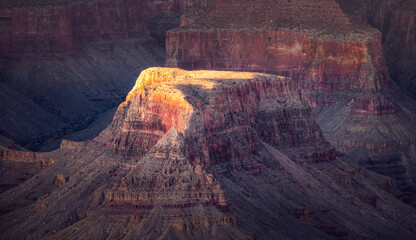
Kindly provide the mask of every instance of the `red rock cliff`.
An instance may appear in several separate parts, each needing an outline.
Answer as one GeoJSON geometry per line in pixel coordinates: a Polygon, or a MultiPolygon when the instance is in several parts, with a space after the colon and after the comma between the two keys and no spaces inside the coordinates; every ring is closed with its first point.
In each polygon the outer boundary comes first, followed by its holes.
{"type": "Polygon", "coordinates": [[[184,22],[185,26],[168,32],[166,41],[167,55],[166,66],[190,69],[206,69],[252,71],[275,73],[299,79],[301,86],[312,89],[355,89],[378,90],[390,83],[381,44],[381,34],[376,30],[368,27],[359,29],[350,23],[348,18],[334,1],[326,1],[255,1],[217,1],[215,6],[207,9],[203,16],[195,16],[184,22]],[[237,12],[232,15],[231,11],[237,12]]]}
{"type": "Polygon", "coordinates": [[[316,146],[321,144],[324,140],[318,126],[314,123],[308,102],[304,95],[298,88],[295,83],[283,77],[263,74],[207,71],[198,71],[190,72],[178,69],[151,68],[142,72],[134,88],[129,94],[126,101],[119,108],[112,125],[96,139],[97,143],[112,149],[116,152],[129,157],[143,156],[170,128],[174,128],[184,133],[187,151],[192,164],[209,165],[216,162],[238,160],[247,160],[252,153],[256,152],[262,140],[276,146],[316,146]]]}
{"type": "Polygon", "coordinates": [[[175,16],[179,15],[188,10],[203,7],[208,2],[204,0],[158,1],[116,0],[118,1],[100,0],[96,1],[77,1],[71,2],[65,1],[55,2],[29,3],[24,4],[12,1],[5,1],[0,10],[0,27],[3,33],[0,37],[0,52],[13,56],[25,51],[49,53],[65,51],[72,51],[86,43],[101,40],[119,40],[129,38],[141,38],[150,36],[146,21],[151,18],[162,15],[173,16],[169,19],[173,21],[175,16]]]}
{"type": "Polygon", "coordinates": [[[413,93],[416,94],[416,74],[414,70],[416,67],[416,4],[415,0],[404,0],[406,1],[392,0],[360,1],[352,0],[337,0],[345,11],[354,19],[360,22],[370,24],[381,31],[383,35],[383,44],[386,52],[387,62],[390,72],[395,80],[400,84],[404,86],[413,93]]]}

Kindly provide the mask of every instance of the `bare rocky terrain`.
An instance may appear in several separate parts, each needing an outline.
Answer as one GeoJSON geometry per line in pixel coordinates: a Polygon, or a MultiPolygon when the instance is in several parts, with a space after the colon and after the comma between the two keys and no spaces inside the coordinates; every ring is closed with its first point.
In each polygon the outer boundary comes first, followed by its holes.
{"type": "Polygon", "coordinates": [[[416,239],[416,101],[414,97],[415,0],[346,1],[342,0],[227,0],[171,0],[167,1],[105,0],[48,1],[0,0],[0,186],[0,239],[416,239]]]}
{"type": "Polygon", "coordinates": [[[415,205],[415,173],[412,167],[416,161],[409,149],[413,149],[416,141],[415,122],[415,101],[402,87],[407,84],[409,86],[414,82],[411,76],[414,45],[412,7],[406,8],[413,1],[377,1],[381,4],[343,1],[274,1],[217,1],[197,14],[184,17],[180,27],[167,32],[167,66],[178,67],[191,70],[204,69],[266,72],[292,78],[305,90],[317,121],[326,139],[356,162],[377,172],[394,178],[403,192],[405,201],[415,205]],[[401,70],[410,78],[400,78],[395,72],[395,67],[405,62],[411,63],[401,70]],[[389,15],[388,10],[393,12],[403,9],[403,15],[389,15]],[[400,26],[393,25],[400,21],[400,26]],[[238,13],[230,14],[237,9],[238,13]]]}
{"type": "Polygon", "coordinates": [[[186,11],[204,6],[205,1],[44,1],[6,1],[0,1],[0,31],[4,34],[0,35],[0,76],[2,105],[0,109],[4,115],[0,121],[0,134],[33,150],[40,150],[42,146],[73,132],[81,130],[90,124],[102,113],[119,105],[133,85],[135,80],[142,70],[152,66],[163,66],[165,61],[164,38],[168,29],[178,26],[180,15],[186,11]]]}
{"type": "Polygon", "coordinates": [[[289,79],[267,74],[204,71],[189,72],[178,69],[152,68],[142,72],[125,102],[120,105],[112,123],[96,139],[83,143],[63,142],[61,148],[43,156],[59,160],[32,178],[0,195],[2,214],[0,218],[3,239],[21,238],[71,239],[75,238],[162,239],[214,238],[225,239],[331,239],[335,238],[410,239],[415,237],[416,210],[395,197],[398,193],[391,179],[371,172],[354,163],[327,143],[313,118],[311,109],[304,93],[289,79]]]}

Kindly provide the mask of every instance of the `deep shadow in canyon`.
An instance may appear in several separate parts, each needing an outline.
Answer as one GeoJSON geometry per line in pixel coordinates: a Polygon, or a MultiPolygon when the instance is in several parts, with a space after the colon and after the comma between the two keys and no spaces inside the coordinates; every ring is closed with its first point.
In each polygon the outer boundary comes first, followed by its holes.
{"type": "Polygon", "coordinates": [[[202,0],[142,1],[134,0],[20,1],[0,0],[0,7],[0,229],[4,234],[1,239],[31,238],[64,239],[82,238],[99,239],[211,239],[415,239],[416,212],[416,73],[416,0],[347,1],[341,0],[265,0],[202,0]]]}

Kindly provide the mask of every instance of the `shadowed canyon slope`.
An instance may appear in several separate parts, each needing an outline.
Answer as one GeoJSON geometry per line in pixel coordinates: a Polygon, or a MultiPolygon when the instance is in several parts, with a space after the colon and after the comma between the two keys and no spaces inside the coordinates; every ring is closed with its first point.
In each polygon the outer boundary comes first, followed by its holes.
{"type": "MultiPolygon", "coordinates": [[[[298,85],[304,89],[314,110],[314,115],[326,138],[340,150],[348,154],[351,159],[375,171],[395,178],[401,190],[405,191],[405,201],[414,205],[416,189],[416,174],[413,167],[416,161],[413,151],[416,142],[415,119],[416,105],[414,99],[403,94],[396,94],[401,91],[390,78],[382,45],[383,40],[389,57],[393,56],[393,49],[402,49],[395,56],[405,61],[405,53],[411,55],[414,41],[412,23],[408,23],[409,32],[393,34],[380,29],[384,35],[378,30],[344,12],[335,0],[299,1],[227,1],[217,0],[196,15],[188,14],[183,17],[181,26],[168,32],[166,41],[167,57],[166,65],[188,69],[205,69],[250,71],[274,73],[292,78],[298,85]],[[398,38],[408,36],[405,41],[398,38]]],[[[356,2],[354,6],[360,9],[361,3],[356,2]]],[[[341,1],[344,8],[349,3],[341,1]]],[[[394,57],[389,60],[390,64],[395,62],[394,57]]],[[[402,1],[408,3],[413,1],[402,1]]]]}
{"type": "Polygon", "coordinates": [[[119,0],[115,1],[104,0],[90,1],[14,1],[5,0],[0,2],[0,64],[1,98],[16,99],[13,104],[2,104],[1,111],[5,113],[0,122],[0,134],[33,149],[39,149],[49,137],[56,138],[87,126],[100,114],[110,108],[118,105],[134,84],[134,80],[143,69],[153,66],[163,66],[165,59],[165,51],[160,43],[164,41],[166,30],[179,25],[181,13],[205,6],[205,0],[151,1],[119,0]],[[19,130],[13,127],[19,124],[19,130]]]}
{"type": "Polygon", "coordinates": [[[125,102],[120,105],[111,124],[96,139],[83,143],[64,141],[60,148],[43,156],[59,160],[36,176],[0,195],[1,205],[0,228],[5,238],[36,238],[59,239],[87,238],[150,239],[206,238],[229,239],[329,239],[337,238],[406,239],[415,238],[416,210],[391,195],[398,194],[391,179],[363,169],[335,150],[326,142],[312,115],[312,110],[303,91],[290,79],[261,73],[197,71],[163,68],[151,68],[142,72],[125,102]]]}
{"type": "Polygon", "coordinates": [[[416,94],[416,8],[416,0],[380,0],[374,1],[336,0],[349,16],[356,21],[363,23],[367,23],[380,30],[383,35],[382,41],[386,54],[387,63],[392,77],[402,86],[412,93],[416,94]]]}

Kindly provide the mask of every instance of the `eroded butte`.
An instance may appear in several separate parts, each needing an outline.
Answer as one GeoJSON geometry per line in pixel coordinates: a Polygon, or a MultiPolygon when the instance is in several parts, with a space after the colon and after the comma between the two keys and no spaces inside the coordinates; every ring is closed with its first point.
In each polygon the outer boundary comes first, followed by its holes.
{"type": "Polygon", "coordinates": [[[351,238],[379,238],[411,239],[416,235],[413,224],[416,220],[415,209],[397,199],[395,195],[400,194],[391,179],[365,170],[331,147],[325,140],[312,115],[312,110],[305,95],[294,82],[287,78],[268,74],[207,71],[187,71],[174,68],[151,68],[142,72],[133,89],[118,109],[111,124],[96,139],[83,143],[63,142],[61,148],[45,156],[58,160],[34,177],[0,195],[0,208],[4,214],[0,216],[0,229],[4,237],[25,238],[117,238],[128,239],[138,237],[145,239],[167,238],[272,239],[330,239],[334,237],[351,238]]]}

